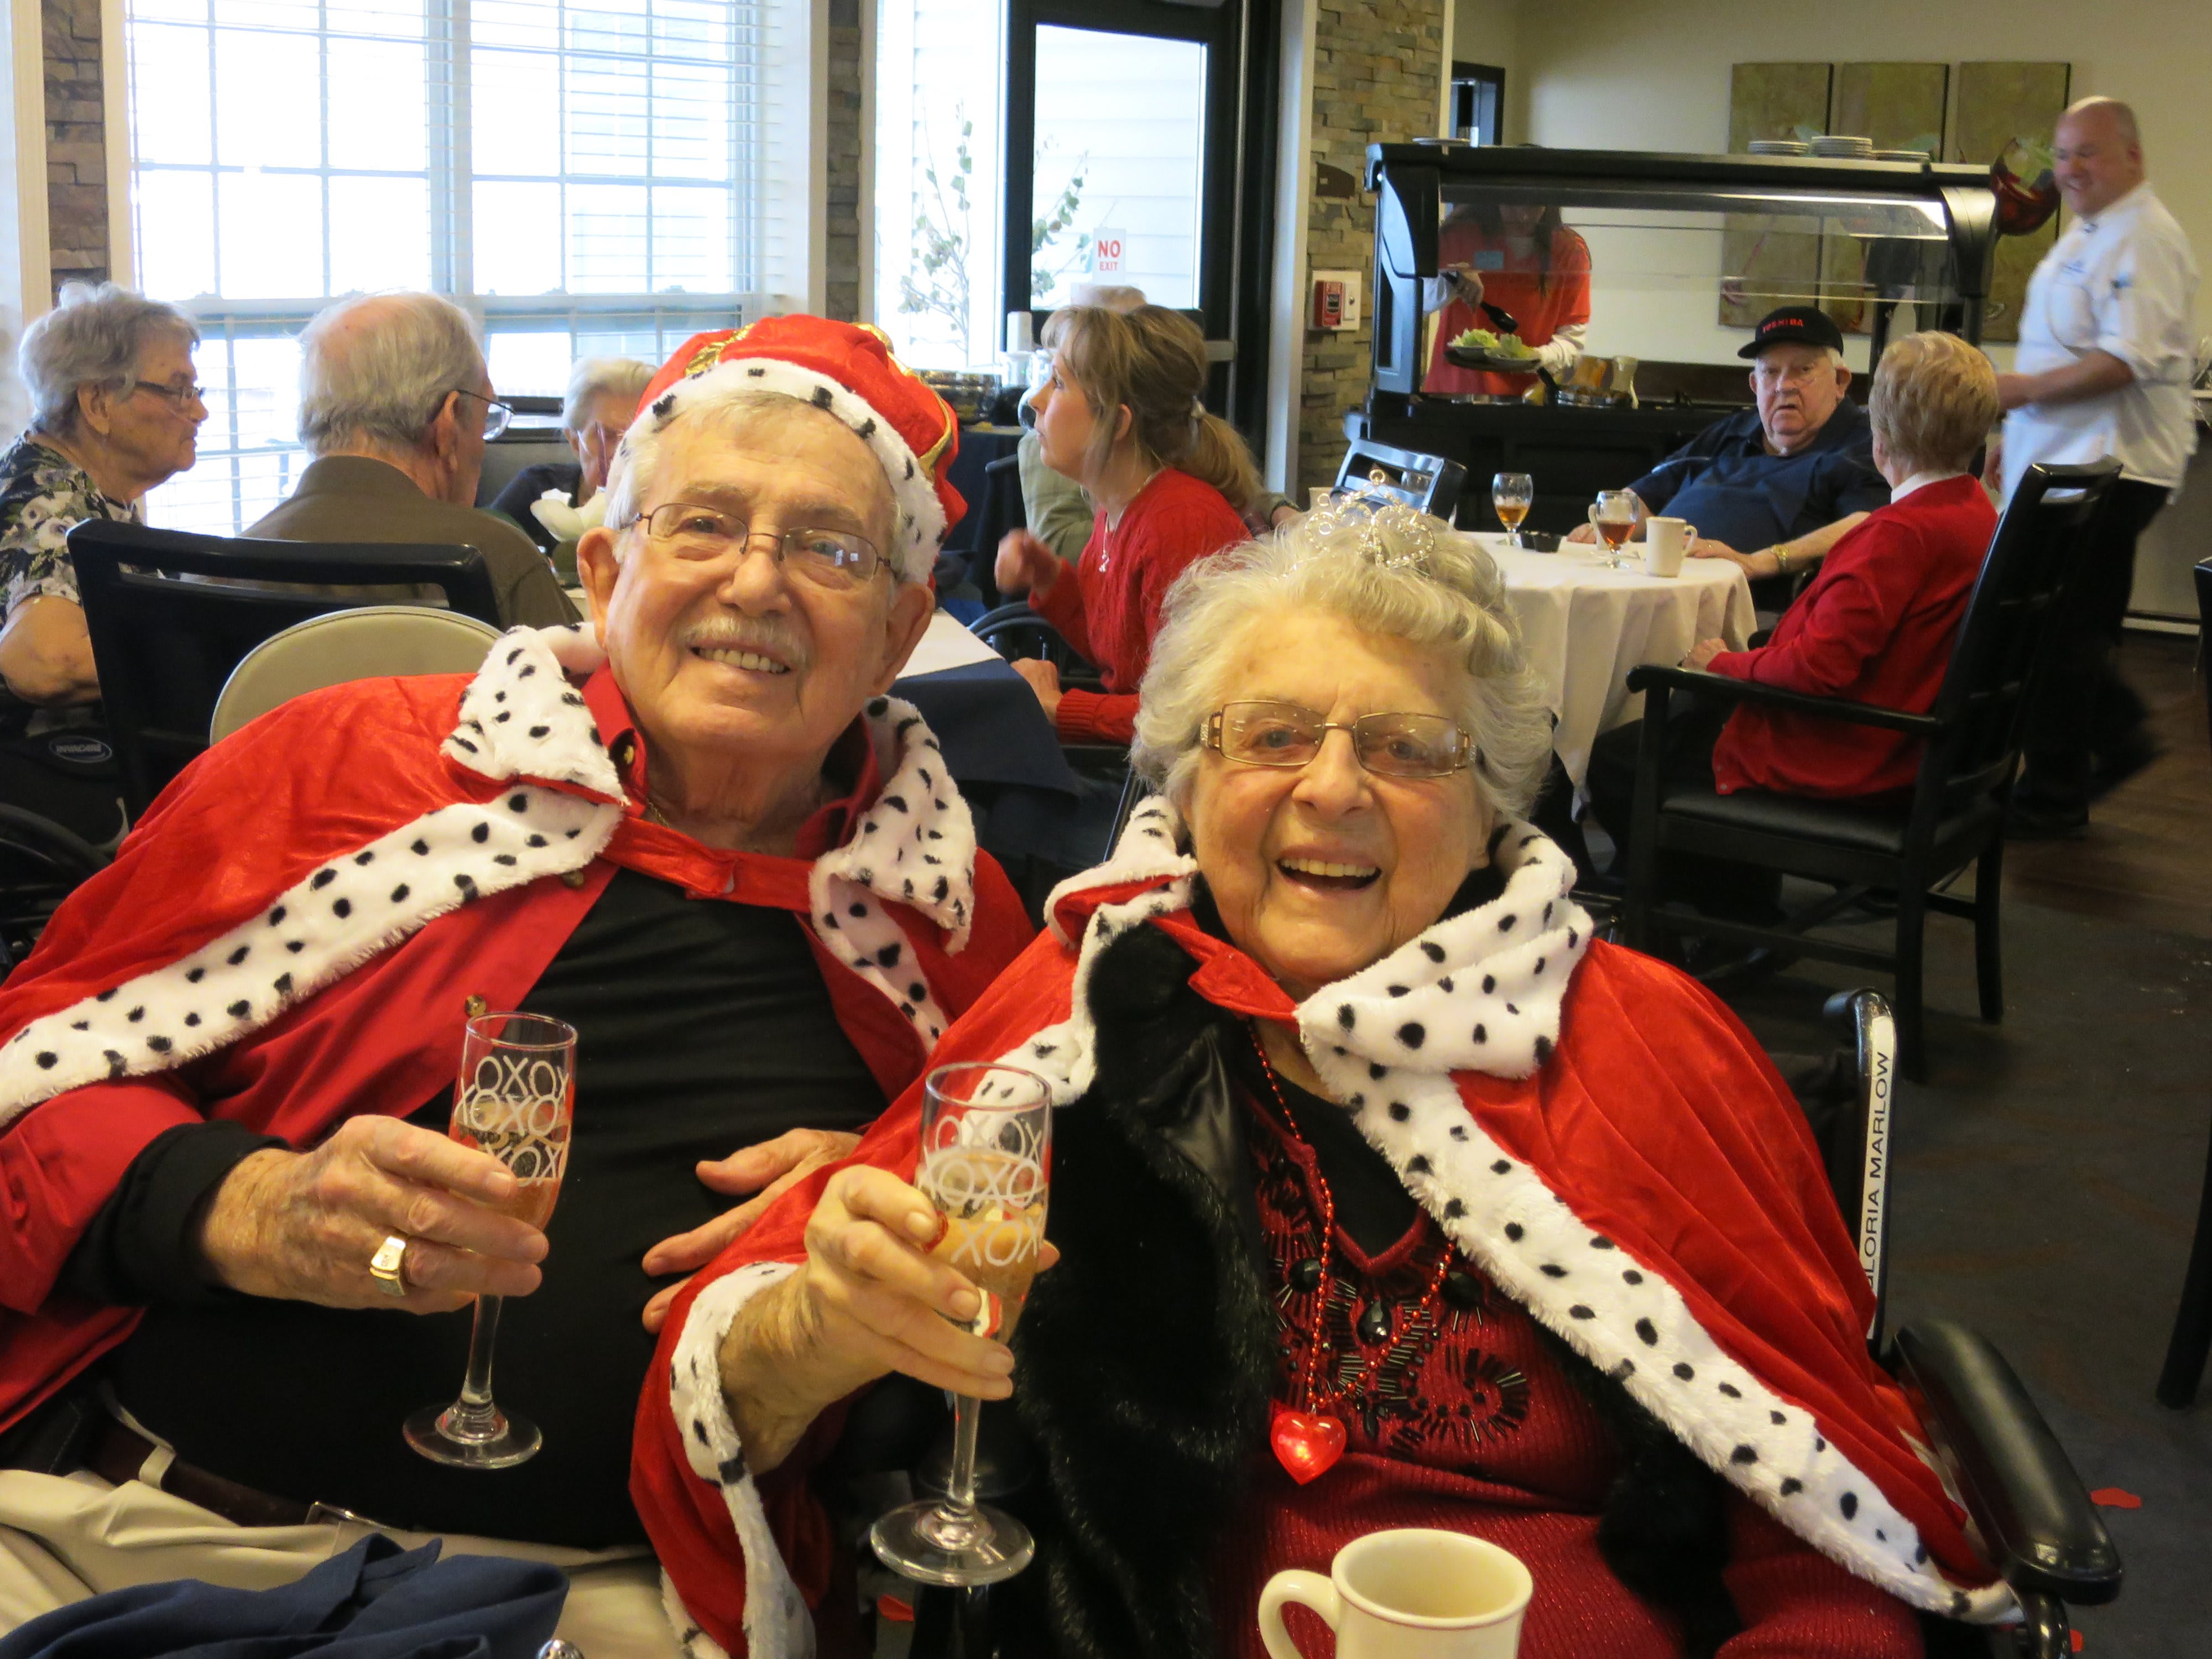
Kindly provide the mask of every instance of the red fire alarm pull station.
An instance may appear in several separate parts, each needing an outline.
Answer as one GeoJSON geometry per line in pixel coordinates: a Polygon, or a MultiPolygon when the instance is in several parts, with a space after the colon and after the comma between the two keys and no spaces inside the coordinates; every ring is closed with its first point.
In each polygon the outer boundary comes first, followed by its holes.
{"type": "Polygon", "coordinates": [[[1340,331],[1357,329],[1360,323],[1360,273],[1351,270],[1316,270],[1311,272],[1310,329],[1340,331]]]}

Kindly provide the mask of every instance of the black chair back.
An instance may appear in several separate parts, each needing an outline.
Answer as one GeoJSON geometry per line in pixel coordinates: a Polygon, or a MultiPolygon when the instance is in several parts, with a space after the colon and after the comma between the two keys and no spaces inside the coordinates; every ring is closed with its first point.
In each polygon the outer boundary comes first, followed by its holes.
{"type": "Polygon", "coordinates": [[[68,539],[94,656],[109,737],[116,750],[126,808],[136,819],[171,778],[206,747],[210,719],[223,684],[246,653],[277,632],[313,617],[377,601],[331,589],[399,585],[435,586],[451,608],[500,627],[495,592],[480,553],[468,547],[308,544],[220,538],[96,520],[76,526],[68,539]]]}
{"type": "Polygon", "coordinates": [[[1464,466],[1440,456],[1397,448],[1362,438],[1352,441],[1339,470],[1335,488],[1400,503],[1454,523],[1467,477],[1464,466]]]}
{"type": "Polygon", "coordinates": [[[997,607],[1001,599],[994,578],[996,553],[1000,540],[1012,530],[1027,528],[1026,510],[1018,470],[1019,458],[1018,452],[997,458],[984,465],[985,486],[981,501],[976,507],[974,535],[968,562],[968,579],[975,586],[987,609],[997,607]]]}
{"type": "Polygon", "coordinates": [[[2031,466],[2023,477],[1991,542],[1931,713],[1944,728],[1923,754],[1916,805],[1929,823],[2004,788],[2016,764],[2027,696],[2043,659],[2051,622],[2086,551],[2120,468],[2110,459],[2079,466],[2031,466]]]}

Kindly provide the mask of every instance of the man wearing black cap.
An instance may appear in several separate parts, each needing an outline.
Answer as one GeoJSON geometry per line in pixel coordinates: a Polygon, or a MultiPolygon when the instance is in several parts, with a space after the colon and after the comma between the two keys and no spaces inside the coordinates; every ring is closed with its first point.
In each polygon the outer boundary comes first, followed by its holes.
{"type": "MultiPolygon", "coordinates": [[[[1816,307],[1786,307],[1762,317],[1740,356],[1755,360],[1750,380],[1757,406],[1716,422],[1630,487],[1651,511],[1686,519],[1697,532],[1696,555],[1734,558],[1754,580],[1781,578],[1756,596],[1778,608],[1789,599],[1788,580],[1815,562],[1869,512],[1888,502],[1889,489],[1874,466],[1867,416],[1844,396],[1852,375],[1842,359],[1843,337],[1833,321],[1816,307]]],[[[1592,539],[1585,526],[1571,539],[1592,539]]]]}

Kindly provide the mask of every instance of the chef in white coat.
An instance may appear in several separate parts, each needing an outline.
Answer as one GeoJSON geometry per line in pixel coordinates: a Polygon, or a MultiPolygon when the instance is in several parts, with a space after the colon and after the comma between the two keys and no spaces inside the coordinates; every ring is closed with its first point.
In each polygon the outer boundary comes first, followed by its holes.
{"type": "Polygon", "coordinates": [[[2014,373],[1998,376],[2000,404],[2008,412],[1990,464],[2008,501],[2028,465],[2118,459],[2124,474],[2070,605],[2060,612],[2050,662],[2024,732],[2024,769],[2008,830],[2016,837],[2075,836],[2087,831],[2089,804],[2154,758],[2143,703],[2118,675],[2112,661],[2132,581],[2136,538],[2179,486],[2197,440],[2190,387],[2195,365],[2197,268],[2185,233],[2148,184],[2139,128],[2128,105],[2102,97],[2081,100],[2063,114],[2055,133],[2056,180],[2074,220],[2036,269],[2029,286],[2014,373]]]}

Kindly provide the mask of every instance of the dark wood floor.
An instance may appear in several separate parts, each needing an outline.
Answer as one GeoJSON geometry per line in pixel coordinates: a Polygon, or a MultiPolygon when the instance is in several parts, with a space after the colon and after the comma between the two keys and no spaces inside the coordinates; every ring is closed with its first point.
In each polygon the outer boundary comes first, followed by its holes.
{"type": "Polygon", "coordinates": [[[2212,938],[2212,746],[2209,744],[2204,689],[2196,670],[2197,642],[2193,638],[2130,631],[2122,651],[2122,670],[2151,708],[2154,730],[2166,750],[2160,759],[2093,809],[2090,833],[2081,841],[2008,843],[2006,854],[2006,890],[2008,899],[2202,938],[2212,938]]]}

